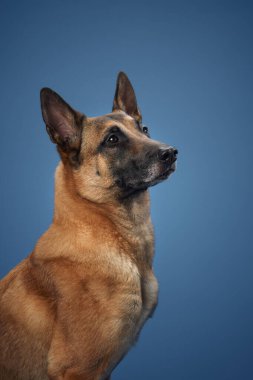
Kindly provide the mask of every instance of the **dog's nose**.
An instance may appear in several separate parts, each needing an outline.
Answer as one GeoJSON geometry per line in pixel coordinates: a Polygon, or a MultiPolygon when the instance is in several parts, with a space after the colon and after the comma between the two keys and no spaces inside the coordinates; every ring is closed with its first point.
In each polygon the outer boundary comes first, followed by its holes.
{"type": "Polygon", "coordinates": [[[158,157],[160,161],[167,162],[171,164],[175,162],[177,158],[178,150],[174,148],[170,147],[171,148],[160,148],[158,152],[158,157]]]}

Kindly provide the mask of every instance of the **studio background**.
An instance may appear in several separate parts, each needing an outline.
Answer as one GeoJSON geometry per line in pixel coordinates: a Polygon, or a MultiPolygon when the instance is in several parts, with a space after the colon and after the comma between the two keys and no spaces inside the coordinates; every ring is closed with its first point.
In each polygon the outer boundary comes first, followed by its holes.
{"type": "Polygon", "coordinates": [[[55,147],[49,140],[40,114],[39,93],[42,86],[51,87],[75,108],[90,116],[101,115],[111,110],[117,72],[122,70],[127,73],[134,86],[145,123],[149,126],[152,137],[175,146],[179,149],[178,169],[169,180],[151,190],[152,216],[156,234],[155,272],[160,284],[159,304],[154,317],[146,324],[136,345],[114,372],[113,379],[118,380],[166,379],[171,380],[249,380],[253,378],[253,258],[252,204],[253,102],[253,2],[239,1],[70,1],[64,0],[22,1],[2,0],[0,4],[1,74],[0,104],[1,110],[1,182],[0,193],[1,199],[0,228],[1,238],[0,271],[1,277],[31,252],[38,238],[52,222],[54,171],[58,161],[55,147]]]}

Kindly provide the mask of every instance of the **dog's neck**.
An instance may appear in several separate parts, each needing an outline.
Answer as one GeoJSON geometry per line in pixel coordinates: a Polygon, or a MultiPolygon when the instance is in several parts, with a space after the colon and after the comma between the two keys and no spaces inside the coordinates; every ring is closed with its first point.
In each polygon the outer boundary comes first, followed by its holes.
{"type": "Polygon", "coordinates": [[[57,169],[55,179],[55,199],[54,222],[55,224],[75,225],[80,228],[86,228],[91,222],[90,218],[92,217],[94,225],[99,229],[99,220],[107,218],[118,229],[127,231],[131,227],[131,233],[134,225],[136,229],[137,234],[141,226],[149,224],[151,225],[150,216],[150,208],[149,195],[148,191],[144,191],[130,197],[126,200],[123,201],[115,200],[105,203],[92,202],[92,200],[81,197],[76,191],[73,185],[73,181],[71,177],[71,173],[60,163],[57,169]]]}

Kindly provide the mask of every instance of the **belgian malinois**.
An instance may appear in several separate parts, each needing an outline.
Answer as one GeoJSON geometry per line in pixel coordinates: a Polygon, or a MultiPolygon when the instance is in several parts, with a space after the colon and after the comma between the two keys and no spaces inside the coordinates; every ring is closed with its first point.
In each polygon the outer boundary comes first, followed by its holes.
{"type": "Polygon", "coordinates": [[[166,179],[175,169],[177,150],[150,138],[147,127],[143,126],[133,87],[125,74],[121,72],[118,76],[112,112],[101,117],[88,117],[76,111],[50,88],[41,89],[41,101],[42,113],[48,134],[57,147],[61,160],[56,170],[55,183],[55,207],[53,223],[38,241],[32,253],[6,276],[0,284],[0,380],[109,380],[112,371],[134,343],[144,323],[151,315],[157,303],[158,284],[152,270],[153,250],[153,230],[150,217],[148,188],[166,179]]]}

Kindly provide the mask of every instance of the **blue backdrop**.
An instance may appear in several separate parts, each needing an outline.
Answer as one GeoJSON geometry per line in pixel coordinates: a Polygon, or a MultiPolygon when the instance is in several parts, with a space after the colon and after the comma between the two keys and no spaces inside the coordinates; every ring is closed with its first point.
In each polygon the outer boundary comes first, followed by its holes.
{"type": "Polygon", "coordinates": [[[0,94],[1,116],[1,255],[0,276],[4,275],[31,251],[36,241],[51,222],[53,207],[53,177],[58,158],[54,145],[50,143],[41,118],[39,102],[39,89],[44,86],[52,87],[76,108],[91,116],[107,113],[111,108],[117,72],[122,69],[128,74],[135,88],[144,119],[154,138],[176,146],[179,151],[178,170],[168,181],[152,189],[152,213],[156,234],[155,271],[160,283],[160,301],[154,318],[147,323],[137,344],[115,371],[114,380],[168,379],[175,380],[253,380],[253,252],[252,207],[253,183],[252,179],[253,129],[253,7],[246,1],[99,1],[63,0],[23,1],[0,0],[1,72],[1,90],[0,94]]]}

